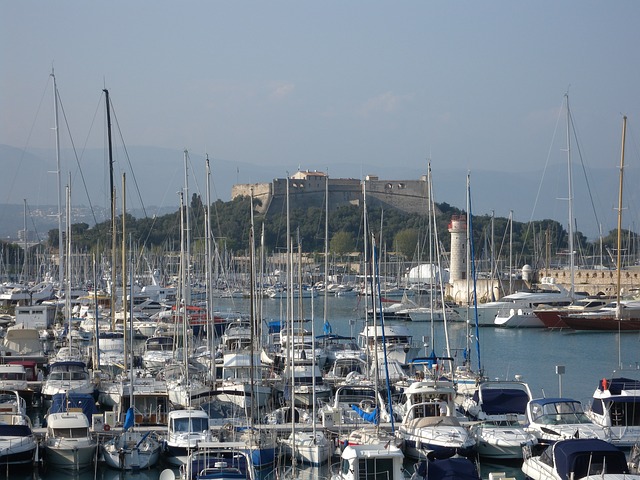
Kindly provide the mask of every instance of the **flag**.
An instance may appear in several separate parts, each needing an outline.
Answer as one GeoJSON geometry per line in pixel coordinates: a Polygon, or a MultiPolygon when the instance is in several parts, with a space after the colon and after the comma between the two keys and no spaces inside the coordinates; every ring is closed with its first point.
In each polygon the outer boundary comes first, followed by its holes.
{"type": "Polygon", "coordinates": [[[125,421],[123,426],[123,430],[126,431],[134,425],[134,411],[133,407],[130,407],[127,412],[126,414],[125,421]]]}

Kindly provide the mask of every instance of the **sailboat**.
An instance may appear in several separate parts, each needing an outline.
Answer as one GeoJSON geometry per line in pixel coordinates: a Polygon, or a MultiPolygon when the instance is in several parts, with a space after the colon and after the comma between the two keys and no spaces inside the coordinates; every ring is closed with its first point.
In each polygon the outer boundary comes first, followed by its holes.
{"type": "MultiPolygon", "coordinates": [[[[134,388],[133,349],[133,340],[129,341],[130,348],[130,377],[129,402],[130,406],[126,415],[122,433],[115,436],[102,445],[104,459],[108,466],[121,470],[137,470],[151,468],[158,462],[161,449],[161,444],[150,430],[145,433],[134,429],[135,417],[133,395],[134,388]]],[[[132,317],[129,317],[129,326],[130,338],[133,339],[133,324],[132,317]]],[[[133,268],[131,268],[130,284],[133,289],[133,268]]],[[[130,313],[133,309],[133,302],[130,302],[130,313]]],[[[125,329],[127,325],[126,314],[124,321],[125,329]]],[[[123,173],[123,188],[125,183],[125,178],[123,173]]],[[[126,217],[123,213],[123,222],[126,217]]]]}
{"type": "MultiPolygon", "coordinates": [[[[312,431],[295,431],[295,422],[292,418],[292,433],[288,438],[281,440],[286,452],[296,460],[313,465],[320,465],[326,463],[329,459],[332,448],[330,443],[323,431],[319,431],[316,426],[317,388],[317,378],[314,370],[318,368],[316,363],[315,340],[315,320],[312,300],[311,326],[312,344],[311,361],[314,369],[311,378],[312,431]]],[[[291,383],[291,395],[290,408],[295,409],[295,391],[294,344],[295,340],[292,334],[292,343],[289,347],[290,353],[292,382],[291,383]]],[[[302,296],[299,296],[299,316],[303,319],[302,302],[302,296]]],[[[325,230],[328,216],[328,208],[325,208],[325,230]]],[[[325,259],[326,255],[327,244],[325,235],[325,259]]],[[[301,246],[299,242],[299,254],[301,257],[301,246]]],[[[302,265],[300,263],[299,267],[300,277],[302,265]]],[[[326,186],[329,180],[325,176],[326,186]]],[[[328,206],[328,195],[325,201],[328,206]]],[[[302,282],[298,281],[301,289],[302,282]]]]}
{"type": "Polygon", "coordinates": [[[598,310],[576,314],[561,315],[561,320],[570,328],[577,330],[602,331],[640,331],[640,301],[622,301],[621,296],[621,273],[622,267],[621,263],[622,241],[622,210],[624,167],[626,132],[627,117],[623,116],[623,120],[619,186],[617,234],[617,252],[616,269],[617,273],[616,290],[616,300],[614,304],[598,310]]]}
{"type": "MultiPolygon", "coordinates": [[[[255,255],[253,209],[253,196],[251,196],[251,219],[249,237],[250,263],[250,346],[246,358],[254,360],[249,362],[247,375],[242,386],[241,396],[244,400],[244,410],[246,414],[247,424],[236,427],[233,423],[228,423],[220,429],[218,436],[222,444],[229,443],[237,443],[240,450],[246,453],[252,464],[257,469],[269,468],[274,464],[276,457],[277,440],[273,432],[256,425],[254,421],[260,410],[260,396],[267,396],[260,392],[267,392],[270,397],[271,389],[262,382],[259,354],[254,353],[258,350],[258,340],[255,302],[257,298],[255,294],[255,255]]],[[[242,379],[236,378],[236,382],[240,383],[242,379]]],[[[241,390],[236,390],[239,394],[241,390]]]]}

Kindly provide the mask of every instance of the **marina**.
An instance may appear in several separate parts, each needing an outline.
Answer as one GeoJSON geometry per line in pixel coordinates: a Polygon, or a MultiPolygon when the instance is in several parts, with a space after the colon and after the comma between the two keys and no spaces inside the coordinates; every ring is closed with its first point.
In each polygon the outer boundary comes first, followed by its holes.
{"type": "MultiPolygon", "coordinates": [[[[585,333],[570,330],[486,327],[478,330],[481,360],[485,377],[493,382],[525,381],[534,399],[562,397],[575,399],[588,409],[593,401],[594,392],[603,378],[624,377],[640,379],[640,336],[637,332],[617,333],[607,332],[585,333]]],[[[477,334],[462,321],[449,322],[447,326],[450,348],[447,353],[443,322],[434,323],[435,336],[431,339],[429,322],[389,321],[384,324],[405,331],[406,339],[418,356],[427,357],[434,351],[438,357],[452,357],[456,364],[463,364],[468,338],[477,334]]],[[[329,297],[317,296],[304,301],[303,310],[310,313],[313,301],[314,321],[305,322],[305,328],[320,332],[325,328],[324,307],[333,333],[349,338],[366,329],[364,304],[359,297],[329,297]]],[[[365,420],[347,422],[334,415],[318,415],[314,424],[305,405],[296,405],[297,421],[294,430],[301,436],[310,435],[314,429],[324,433],[331,442],[331,459],[319,466],[302,465],[300,474],[315,478],[328,478],[339,460],[336,454],[349,434],[367,425],[365,420]]],[[[235,420],[220,415],[220,409],[212,405],[213,401],[202,405],[209,414],[209,433],[193,444],[222,437],[235,420]]],[[[114,425],[107,431],[91,424],[93,438],[102,446],[122,432],[122,424],[112,412],[127,410],[101,407],[104,420],[114,425]]],[[[486,479],[489,472],[506,472],[513,478],[524,478],[518,462],[479,458],[481,477],[486,479]]],[[[290,438],[292,423],[279,424],[267,421],[268,408],[262,408],[261,415],[255,418],[254,428],[281,439],[290,438]]],[[[241,298],[218,298],[215,303],[220,315],[232,317],[232,312],[249,312],[251,301],[241,298]]],[[[108,467],[98,452],[98,462],[92,465],[92,470],[72,474],[78,478],[120,478],[123,472],[108,467]]],[[[139,470],[135,478],[158,478],[164,469],[170,468],[178,478],[181,474],[180,467],[169,462],[164,449],[155,468],[139,470]]],[[[135,419],[136,429],[161,440],[171,434],[160,421],[156,424],[139,416],[135,419]]],[[[260,300],[264,323],[279,319],[283,300],[267,298],[260,300]]],[[[41,426],[46,412],[46,406],[27,408],[34,425],[34,432],[43,447],[46,429],[41,426]]],[[[276,453],[284,447],[277,447],[273,463],[258,470],[259,478],[267,478],[278,469],[291,463],[286,454],[276,453]]],[[[18,478],[62,479],[59,472],[41,465],[18,478]]],[[[393,427],[388,418],[382,418],[379,428],[388,432],[401,430],[399,421],[393,427]]],[[[247,409],[231,408],[240,426],[247,409]]],[[[411,472],[418,459],[404,458],[405,469],[411,472]]],[[[474,353],[470,361],[471,366],[478,364],[474,353]]],[[[141,353],[146,340],[138,340],[141,353]]],[[[141,394],[149,393],[148,387],[139,389],[141,394]]],[[[234,436],[234,442],[240,441],[240,437],[234,436]]],[[[166,408],[173,412],[170,402],[166,408]]]]}

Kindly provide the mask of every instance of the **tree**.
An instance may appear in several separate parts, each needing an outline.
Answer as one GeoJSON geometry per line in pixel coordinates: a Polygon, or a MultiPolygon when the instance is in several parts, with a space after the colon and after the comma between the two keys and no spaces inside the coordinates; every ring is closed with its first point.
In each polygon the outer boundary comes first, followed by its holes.
{"type": "Polygon", "coordinates": [[[352,234],[344,231],[341,231],[334,234],[330,242],[330,251],[335,254],[340,255],[344,255],[353,251],[355,244],[352,234]]]}
{"type": "Polygon", "coordinates": [[[415,253],[419,238],[419,231],[413,228],[407,228],[399,231],[395,236],[394,241],[395,251],[403,255],[407,259],[412,259],[415,253]]]}

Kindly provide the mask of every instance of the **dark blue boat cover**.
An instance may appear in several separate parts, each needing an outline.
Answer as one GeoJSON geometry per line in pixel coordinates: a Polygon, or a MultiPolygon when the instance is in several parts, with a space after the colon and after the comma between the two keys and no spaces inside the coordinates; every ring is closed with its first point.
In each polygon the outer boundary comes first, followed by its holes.
{"type": "Polygon", "coordinates": [[[481,478],[474,463],[468,459],[463,457],[452,457],[452,458],[429,460],[422,461],[417,468],[416,472],[419,479],[426,480],[480,480],[481,478]]]}
{"type": "Polygon", "coordinates": [[[32,435],[32,430],[26,425],[12,425],[0,424],[0,437],[7,437],[16,436],[24,437],[32,435]]]}
{"type": "Polygon", "coordinates": [[[482,411],[489,415],[520,414],[524,414],[529,400],[528,394],[525,391],[517,389],[500,389],[488,388],[482,390],[482,411]]]}
{"type": "Polygon", "coordinates": [[[608,389],[612,395],[620,395],[622,392],[622,390],[640,390],[640,381],[622,377],[617,378],[605,379],[600,380],[599,385],[599,390],[603,391],[608,389]]]}
{"type": "Polygon", "coordinates": [[[99,412],[92,395],[87,394],[67,393],[68,394],[58,393],[53,396],[52,400],[52,404],[48,413],[61,413],[66,412],[71,408],[80,408],[91,424],[92,420],[92,415],[99,413],[99,412]]]}
{"type": "Polygon", "coordinates": [[[558,474],[563,480],[569,480],[573,472],[575,478],[581,478],[590,474],[602,473],[604,468],[607,473],[629,473],[625,453],[612,444],[600,439],[569,439],[557,442],[553,447],[553,451],[555,467],[558,474]]]}

